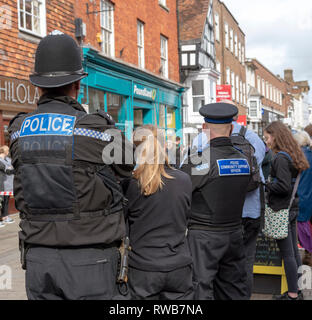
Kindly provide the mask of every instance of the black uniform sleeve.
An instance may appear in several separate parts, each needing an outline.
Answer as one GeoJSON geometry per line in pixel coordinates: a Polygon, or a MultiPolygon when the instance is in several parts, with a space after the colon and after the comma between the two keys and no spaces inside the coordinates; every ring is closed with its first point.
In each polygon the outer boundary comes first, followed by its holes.
{"type": "Polygon", "coordinates": [[[272,171],[273,169],[276,175],[275,180],[275,181],[266,184],[266,187],[269,192],[277,194],[286,195],[290,193],[292,189],[292,176],[291,171],[289,165],[289,160],[285,157],[282,155],[278,155],[274,161],[272,163],[272,171]]]}

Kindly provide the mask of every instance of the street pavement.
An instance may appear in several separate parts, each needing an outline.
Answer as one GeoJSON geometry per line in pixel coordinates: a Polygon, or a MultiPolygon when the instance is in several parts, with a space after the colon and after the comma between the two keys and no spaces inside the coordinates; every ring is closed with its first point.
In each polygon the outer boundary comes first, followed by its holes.
{"type": "MultiPolygon", "coordinates": [[[[25,271],[21,267],[20,262],[20,258],[18,246],[18,242],[19,218],[18,214],[14,214],[10,216],[16,221],[12,224],[7,224],[4,228],[0,228],[0,300],[26,300],[27,298],[25,290],[25,271]],[[11,284],[11,288],[7,288],[7,286],[3,286],[2,278],[5,272],[2,270],[7,270],[10,268],[12,277],[11,284]]],[[[272,300],[272,295],[264,294],[253,294],[251,300],[272,300]]],[[[304,290],[304,296],[306,300],[312,300],[312,290],[304,290]]]]}

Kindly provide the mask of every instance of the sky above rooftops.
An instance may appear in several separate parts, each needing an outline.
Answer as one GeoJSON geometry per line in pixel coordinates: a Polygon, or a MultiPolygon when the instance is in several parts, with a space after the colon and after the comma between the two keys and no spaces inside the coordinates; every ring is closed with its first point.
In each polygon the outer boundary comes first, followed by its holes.
{"type": "MultiPolygon", "coordinates": [[[[223,1],[238,22],[246,37],[246,58],[255,58],[274,73],[284,77],[284,69],[294,69],[294,81],[308,80],[312,90],[312,0],[224,0],[223,1]]],[[[310,101],[312,101],[312,94],[310,93],[310,101]]]]}

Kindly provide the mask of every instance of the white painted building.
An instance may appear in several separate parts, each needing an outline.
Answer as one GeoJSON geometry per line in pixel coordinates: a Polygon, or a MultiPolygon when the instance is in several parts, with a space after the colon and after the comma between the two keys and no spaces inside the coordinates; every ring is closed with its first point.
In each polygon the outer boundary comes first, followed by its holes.
{"type": "Polygon", "coordinates": [[[290,122],[291,127],[296,130],[301,130],[305,128],[310,122],[309,102],[309,98],[307,94],[303,93],[304,94],[299,94],[295,95],[293,100],[294,104],[293,111],[289,118],[291,119],[290,122]]]}
{"type": "MultiPolygon", "coordinates": [[[[199,113],[199,109],[204,105],[216,101],[216,84],[221,74],[216,69],[216,60],[214,36],[213,13],[213,3],[211,0],[206,14],[199,8],[197,19],[203,14],[203,23],[200,29],[200,38],[196,32],[186,40],[179,42],[180,50],[180,60],[181,82],[188,88],[184,94],[183,99],[183,124],[184,144],[189,145],[193,135],[197,134],[198,130],[202,128],[203,118],[199,113]]],[[[182,7],[181,9],[185,10],[188,8],[182,7]]],[[[180,27],[183,25],[180,22],[180,27]]]]}

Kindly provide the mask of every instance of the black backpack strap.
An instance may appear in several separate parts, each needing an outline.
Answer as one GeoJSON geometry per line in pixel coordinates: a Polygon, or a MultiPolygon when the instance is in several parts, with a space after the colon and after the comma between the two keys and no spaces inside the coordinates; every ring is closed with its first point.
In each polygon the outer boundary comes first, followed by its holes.
{"type": "Polygon", "coordinates": [[[241,126],[241,128],[239,132],[239,134],[243,136],[244,137],[245,137],[247,130],[248,129],[244,126],[241,126]]]}

